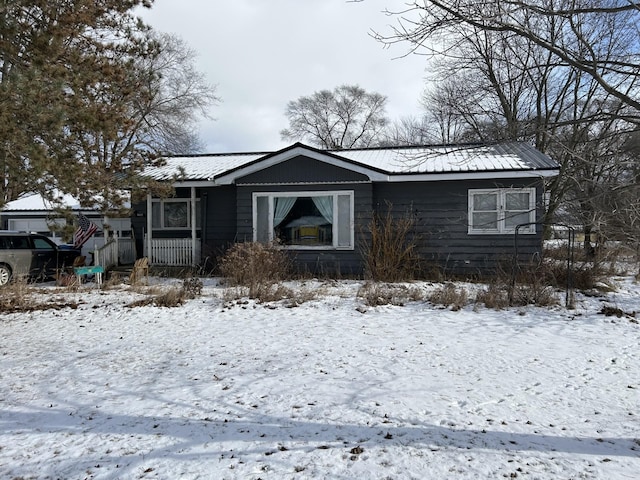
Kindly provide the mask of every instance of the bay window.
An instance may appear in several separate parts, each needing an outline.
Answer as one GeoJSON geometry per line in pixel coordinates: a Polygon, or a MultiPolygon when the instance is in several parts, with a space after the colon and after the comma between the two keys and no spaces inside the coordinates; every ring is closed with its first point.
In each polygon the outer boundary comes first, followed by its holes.
{"type": "Polygon", "coordinates": [[[253,223],[254,241],[267,243],[272,242],[293,248],[338,249],[353,249],[354,242],[353,209],[353,191],[337,191],[333,192],[303,192],[253,193],[253,223]]]}
{"type": "MultiPolygon", "coordinates": [[[[535,200],[535,188],[506,188],[502,189],[481,189],[469,190],[468,197],[468,234],[503,234],[514,233],[517,225],[535,222],[536,215],[535,200]]],[[[519,233],[535,233],[535,225],[528,225],[519,229],[519,233]]]]}

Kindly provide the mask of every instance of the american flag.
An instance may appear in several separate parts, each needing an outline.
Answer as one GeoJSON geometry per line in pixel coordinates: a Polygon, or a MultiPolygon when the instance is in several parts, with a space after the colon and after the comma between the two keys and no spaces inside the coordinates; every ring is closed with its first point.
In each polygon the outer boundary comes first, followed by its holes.
{"type": "Polygon", "coordinates": [[[74,248],[81,248],[97,230],[98,228],[94,223],[89,220],[86,216],[79,212],[78,217],[78,228],[74,234],[74,248]]]}

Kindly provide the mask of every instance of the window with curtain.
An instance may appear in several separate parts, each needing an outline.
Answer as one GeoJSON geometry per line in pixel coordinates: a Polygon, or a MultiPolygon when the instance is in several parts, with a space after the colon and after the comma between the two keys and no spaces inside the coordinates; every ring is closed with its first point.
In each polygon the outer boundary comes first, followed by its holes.
{"type": "MultiPolygon", "coordinates": [[[[503,189],[485,189],[469,190],[469,217],[468,234],[505,234],[514,233],[517,226],[535,222],[536,217],[535,198],[535,188],[507,188],[503,189]]],[[[535,225],[527,225],[519,229],[519,233],[536,233],[535,225]]]]}
{"type": "Polygon", "coordinates": [[[254,193],[253,201],[254,223],[254,241],[271,242],[294,248],[334,248],[353,249],[353,191],[341,192],[310,192],[254,193]]]}

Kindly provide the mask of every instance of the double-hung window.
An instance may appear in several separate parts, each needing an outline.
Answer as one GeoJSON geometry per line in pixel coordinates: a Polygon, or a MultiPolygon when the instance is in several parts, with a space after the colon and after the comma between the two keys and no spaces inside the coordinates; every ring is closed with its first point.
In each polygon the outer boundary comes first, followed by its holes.
{"type": "MultiPolygon", "coordinates": [[[[170,198],[172,199],[153,200],[152,205],[152,228],[157,229],[187,229],[191,228],[191,213],[192,203],[190,199],[170,198]]],[[[196,228],[200,228],[200,203],[196,199],[196,228]]]]}
{"type": "Polygon", "coordinates": [[[253,240],[265,243],[273,242],[291,248],[332,249],[354,249],[354,191],[323,191],[321,192],[275,192],[265,193],[257,192],[253,194],[253,240]]]}
{"type": "Polygon", "coordinates": [[[536,216],[535,199],[535,188],[507,188],[503,189],[470,189],[468,193],[468,234],[505,234],[514,233],[517,226],[523,224],[530,224],[519,229],[519,233],[535,233],[535,220],[536,216]]]}

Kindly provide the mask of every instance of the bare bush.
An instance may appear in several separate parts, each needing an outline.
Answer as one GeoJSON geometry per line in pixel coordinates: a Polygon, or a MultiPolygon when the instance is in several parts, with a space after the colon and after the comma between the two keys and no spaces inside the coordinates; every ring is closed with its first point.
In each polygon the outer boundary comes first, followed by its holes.
{"type": "Polygon", "coordinates": [[[19,311],[23,309],[28,305],[32,303],[29,293],[29,286],[27,280],[23,278],[16,278],[1,289],[2,294],[0,297],[0,312],[6,312],[19,311]]]}
{"type": "Polygon", "coordinates": [[[368,278],[375,281],[390,282],[408,281],[414,278],[417,272],[419,261],[415,236],[415,228],[416,220],[412,213],[408,212],[401,217],[395,216],[392,211],[392,205],[388,204],[386,213],[374,212],[371,219],[366,228],[363,245],[361,252],[365,263],[365,272],[368,278]]]}
{"type": "Polygon", "coordinates": [[[10,313],[27,312],[52,309],[57,310],[65,308],[78,308],[79,303],[75,301],[67,301],[64,297],[52,296],[48,297],[45,301],[40,301],[33,297],[38,291],[24,276],[13,280],[7,285],[0,290],[0,313],[10,313]]]}
{"type": "Polygon", "coordinates": [[[512,306],[523,306],[527,305],[544,306],[550,306],[560,304],[554,288],[547,285],[543,285],[538,282],[534,282],[527,284],[519,284],[514,288],[511,303],[512,306]]]}
{"type": "Polygon", "coordinates": [[[585,291],[595,289],[600,282],[604,282],[608,277],[625,274],[635,260],[635,252],[628,246],[614,242],[602,243],[598,247],[593,255],[589,255],[585,249],[576,249],[572,254],[571,271],[567,270],[567,260],[571,254],[568,250],[566,243],[558,246],[545,248],[541,267],[536,267],[544,277],[547,283],[559,288],[566,288],[567,284],[573,288],[585,291]]]}
{"type": "Polygon", "coordinates": [[[233,286],[240,286],[249,287],[249,298],[257,298],[279,281],[286,279],[290,275],[291,263],[286,253],[272,245],[267,245],[256,242],[247,242],[243,243],[237,243],[230,247],[220,260],[220,272],[229,282],[233,286]]]}
{"type": "Polygon", "coordinates": [[[357,296],[363,299],[365,305],[370,306],[392,305],[401,306],[410,301],[419,301],[424,299],[424,293],[417,287],[413,287],[402,285],[393,285],[375,282],[366,282],[358,291],[357,296]]]}
{"type": "MultiPolygon", "coordinates": [[[[186,300],[193,299],[200,295],[203,287],[202,282],[199,278],[190,278],[183,280],[182,286],[178,287],[172,287],[165,291],[156,292],[143,299],[131,303],[126,306],[130,307],[148,306],[167,307],[177,307],[183,305],[186,300]]],[[[154,291],[154,288],[149,291],[154,291]]]]}
{"type": "Polygon", "coordinates": [[[182,305],[186,299],[183,289],[175,287],[172,288],[162,293],[144,298],[133,302],[126,306],[131,308],[135,307],[151,306],[166,307],[177,307],[182,305]]]}
{"type": "Polygon", "coordinates": [[[226,289],[223,294],[223,302],[228,303],[236,302],[244,298],[251,298],[255,300],[259,303],[269,303],[282,301],[284,306],[289,307],[295,307],[312,300],[318,298],[319,291],[302,287],[294,289],[278,283],[268,285],[266,284],[254,289],[251,295],[249,288],[237,286],[226,289]]]}
{"type": "Polygon", "coordinates": [[[195,298],[201,295],[203,284],[201,279],[196,277],[189,278],[184,278],[183,283],[182,289],[189,298],[195,298]]]}
{"type": "Polygon", "coordinates": [[[499,310],[509,307],[509,299],[507,290],[504,285],[500,285],[496,283],[491,283],[484,289],[479,290],[476,295],[476,304],[482,303],[488,308],[499,310]]]}
{"type": "Polygon", "coordinates": [[[512,306],[523,306],[527,305],[546,306],[559,304],[559,300],[556,292],[558,288],[566,288],[567,263],[547,258],[541,259],[536,257],[525,265],[518,264],[516,269],[508,273],[504,270],[499,270],[496,280],[496,285],[508,292],[508,303],[512,306]]]}
{"type": "Polygon", "coordinates": [[[468,302],[468,293],[464,287],[456,287],[456,285],[452,283],[448,283],[443,286],[435,290],[428,296],[428,300],[435,305],[441,305],[449,307],[455,311],[459,310],[465,306],[468,302]]]}

